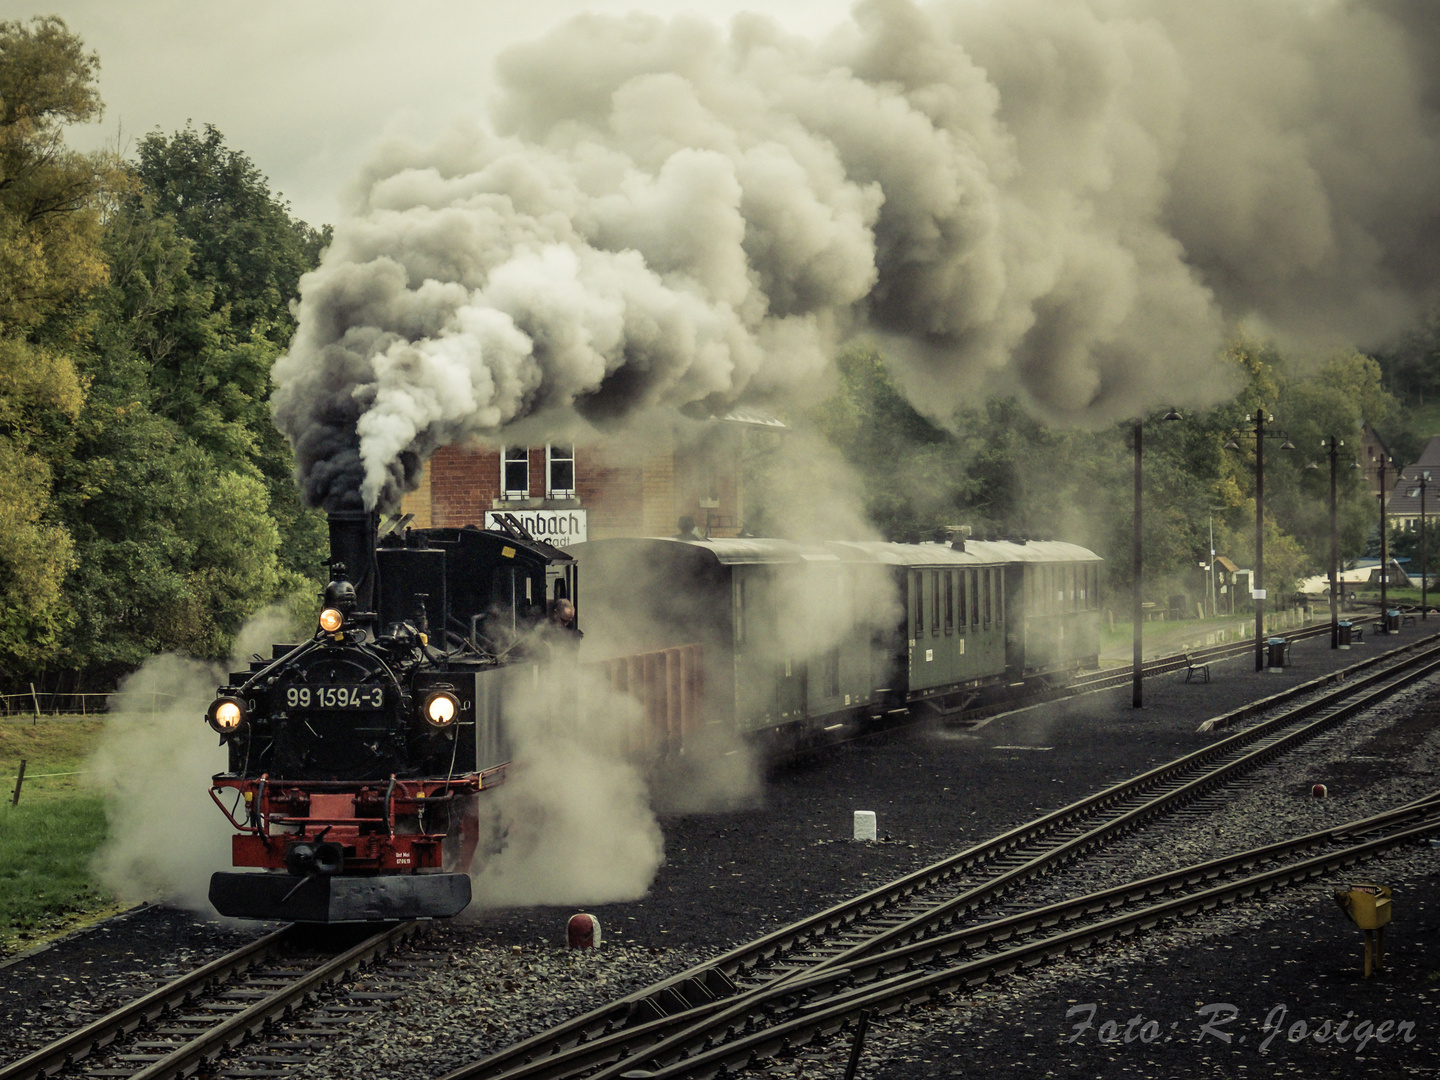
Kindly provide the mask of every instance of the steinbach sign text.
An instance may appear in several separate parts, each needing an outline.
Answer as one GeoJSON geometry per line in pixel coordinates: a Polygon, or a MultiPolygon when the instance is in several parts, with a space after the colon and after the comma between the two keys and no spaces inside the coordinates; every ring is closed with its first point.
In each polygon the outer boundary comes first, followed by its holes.
{"type": "Polygon", "coordinates": [[[513,515],[532,536],[558,546],[564,546],[587,541],[586,509],[562,510],[518,510],[486,510],[484,525],[485,529],[500,529],[500,515],[513,515]]]}

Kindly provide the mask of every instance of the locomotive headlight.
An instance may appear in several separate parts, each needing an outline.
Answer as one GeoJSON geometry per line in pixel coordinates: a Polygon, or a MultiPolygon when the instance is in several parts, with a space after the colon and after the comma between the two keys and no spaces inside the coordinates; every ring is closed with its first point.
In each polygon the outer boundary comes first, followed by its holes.
{"type": "Polygon", "coordinates": [[[225,696],[216,699],[209,708],[206,719],[210,726],[221,735],[233,734],[243,725],[247,717],[247,710],[243,701],[235,697],[225,696]]]}
{"type": "Polygon", "coordinates": [[[422,714],[426,722],[435,728],[445,729],[455,722],[460,710],[459,699],[449,691],[439,690],[430,694],[425,700],[422,707],[422,714]]]}
{"type": "Polygon", "coordinates": [[[336,608],[327,608],[320,613],[319,624],[324,631],[331,633],[338,632],[343,624],[343,614],[336,608]]]}

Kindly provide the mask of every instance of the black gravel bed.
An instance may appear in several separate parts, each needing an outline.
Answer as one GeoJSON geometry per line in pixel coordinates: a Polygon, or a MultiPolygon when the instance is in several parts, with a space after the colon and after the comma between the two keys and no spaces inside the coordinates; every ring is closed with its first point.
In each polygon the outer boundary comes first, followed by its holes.
{"type": "Polygon", "coordinates": [[[274,925],[224,925],[199,919],[190,913],[161,905],[144,905],[58,940],[0,963],[0,1063],[15,1060],[72,1030],[85,1026],[121,1005],[269,931],[274,925]]]}
{"type": "MultiPolygon", "coordinates": [[[[746,809],[662,818],[667,858],[646,898],[589,908],[603,923],[605,946],[587,954],[563,950],[564,924],[576,908],[474,909],[426,940],[448,949],[464,979],[445,980],[362,1021],[364,1034],[342,1041],[365,1054],[363,1076],[428,1077],[557,1020],[695,963],[1229,734],[1196,732],[1202,720],[1423,635],[1409,626],[1397,637],[1371,639],[1347,652],[1331,651],[1326,637],[1296,643],[1284,674],[1255,673],[1251,655],[1213,665],[1211,683],[1183,683],[1183,672],[1145,681],[1146,708],[1132,710],[1128,686],[998,717],[973,728],[927,724],[839,747],[768,778],[760,804],[746,809]],[[853,811],[877,811],[881,843],[852,841],[853,811]]],[[[1163,931],[1088,958],[1074,958],[985,989],[975,998],[873,1023],[860,1071],[866,1077],[949,1076],[1004,1068],[1019,1076],[1263,1076],[1288,1060],[1322,1072],[1430,1066],[1438,1044],[1419,993],[1440,993],[1434,852],[1384,880],[1396,888],[1397,921],[1387,942],[1392,970],[1365,983],[1358,979],[1361,933],[1342,920],[1326,886],[1292,911],[1284,898],[1246,905],[1208,920],[1204,931],[1163,931]],[[1251,1033],[1246,1044],[1180,1043],[1196,1009],[1220,1001],[1238,1006],[1230,1031],[1257,1030],[1274,1004],[1287,1004],[1287,1020],[1414,1020],[1414,1043],[1372,1041],[1362,1056],[1348,1044],[1272,1041],[1262,1056],[1251,1033]],[[1171,1041],[1123,1041],[1126,1024],[1139,1011],[1166,1024],[1171,1041]],[[1066,1009],[1095,1001],[1095,1028],[1070,1045],[1066,1009]],[[1121,1044],[1100,1044],[1096,1032],[1108,1018],[1120,1024],[1121,1044]]],[[[150,986],[168,969],[200,962],[272,927],[221,927],[158,906],[100,925],[0,970],[0,1061],[150,986]]],[[[1340,821],[1360,816],[1363,798],[1404,772],[1413,789],[1440,784],[1396,763],[1431,721],[1396,709],[1377,740],[1341,740],[1251,789],[1246,798],[1287,810],[1283,831],[1314,814],[1340,821]],[[1331,799],[1311,800],[1310,783],[1327,783],[1331,799]]],[[[837,1042],[774,1065],[775,1075],[841,1075],[848,1047],[837,1042]]],[[[337,1045],[305,1074],[341,1076],[358,1067],[349,1050],[337,1045]]]]}

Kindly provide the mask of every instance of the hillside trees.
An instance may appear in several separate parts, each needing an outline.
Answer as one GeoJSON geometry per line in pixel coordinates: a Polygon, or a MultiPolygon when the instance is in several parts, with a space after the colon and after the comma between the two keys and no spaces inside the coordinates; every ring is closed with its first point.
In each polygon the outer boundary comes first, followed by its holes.
{"type": "MultiPolygon", "coordinates": [[[[1398,402],[1383,389],[1377,362],[1351,350],[1303,372],[1271,345],[1236,338],[1225,357],[1235,370],[1237,391],[1232,400],[1169,423],[1159,409],[1145,418],[1143,466],[1143,539],[1147,596],[1161,603],[1171,592],[1201,593],[1213,525],[1217,550],[1244,565],[1253,565],[1255,538],[1255,446],[1252,417],[1260,407],[1275,419],[1265,446],[1266,505],[1265,524],[1266,587],[1277,597],[1292,591],[1299,579],[1329,564],[1329,466],[1319,443],[1332,435],[1357,450],[1362,422],[1389,432],[1403,428],[1398,402]],[[1279,449],[1288,434],[1296,449],[1279,449]]],[[[927,539],[944,525],[970,525],[976,534],[1065,539],[1089,546],[1105,557],[1108,588],[1127,592],[1131,583],[1134,420],[1094,431],[1053,430],[1035,421],[1012,399],[995,399],[956,414],[944,427],[920,415],[895,384],[879,351],[860,347],[840,358],[837,391],[798,426],[814,426],[835,444],[860,477],[864,501],[882,532],[891,539],[927,539]]],[[[1359,556],[1374,520],[1375,508],[1358,473],[1342,467],[1338,489],[1341,554],[1359,556]]],[[[1342,449],[1341,466],[1352,460],[1342,449]]]]}
{"type": "Polygon", "coordinates": [[[101,247],[101,204],[114,171],[105,156],[74,154],[63,145],[63,126],[97,117],[102,107],[94,84],[98,61],[57,17],[0,23],[0,672],[12,672],[40,663],[70,622],[61,586],[74,561],[72,539],[53,499],[53,463],[68,454],[72,426],[81,408],[85,386],[73,356],[87,329],[82,299],[105,280],[106,268],[101,247]]]}
{"type": "Polygon", "coordinates": [[[78,562],[67,586],[73,608],[87,614],[69,643],[69,663],[108,680],[159,650],[177,650],[204,657],[223,657],[243,620],[270,601],[307,590],[323,556],[323,522],[298,504],[289,449],[269,419],[270,368],[292,329],[287,306],[302,273],[318,258],[319,235],[291,219],[253,166],[211,127],[202,142],[192,130],[142,141],[135,191],[117,204],[107,224],[104,247],[112,278],[94,299],[95,327],[85,369],[91,390],[77,426],[77,452],[63,477],[68,512],[74,522],[78,562]]]}
{"type": "Polygon", "coordinates": [[[302,273],[314,266],[327,235],[293,219],[256,168],[213,129],[146,136],[133,163],[67,150],[64,128],[99,116],[98,60],[59,18],[0,23],[0,676],[16,681],[70,672],[67,685],[103,687],[159,649],[175,649],[206,657],[223,657],[243,619],[275,599],[309,589],[323,553],[323,521],[301,507],[293,485],[291,455],[269,418],[270,367],[294,330],[288,307],[302,273]]]}

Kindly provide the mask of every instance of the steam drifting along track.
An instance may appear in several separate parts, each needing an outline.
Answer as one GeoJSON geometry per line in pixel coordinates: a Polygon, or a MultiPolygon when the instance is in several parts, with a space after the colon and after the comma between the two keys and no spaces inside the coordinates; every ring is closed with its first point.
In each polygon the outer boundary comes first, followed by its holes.
{"type": "MultiPolygon", "coordinates": [[[[800,1044],[817,1031],[837,1028],[864,1009],[900,1007],[893,1000],[873,1001],[856,989],[834,1008],[824,1002],[841,989],[944,954],[943,942],[987,903],[1103,843],[1198,798],[1440,668],[1440,648],[1417,650],[1379,677],[1350,683],[1232,737],[728,953],[718,959],[446,1075],[446,1078],[612,1076],[626,1070],[664,1068],[660,1075],[707,1075],[739,1063],[726,1046],[745,1038],[746,1055],[800,1044]],[[771,1028],[794,1009],[822,1018],[819,1028],[807,1028],[799,1019],[784,1020],[785,1029],[771,1028]],[[689,1064],[669,1068],[684,1055],[689,1064]]],[[[943,972],[914,976],[916,985],[885,982],[885,993],[921,995],[990,976],[970,968],[957,981],[943,972]]],[[[1000,967],[1033,962],[1060,949],[1077,947],[1080,937],[1008,959],[1000,967]]],[[[1379,846],[1323,863],[1297,876],[1287,871],[1280,876],[1295,881],[1393,844],[1371,841],[1379,846]]],[[[1228,885],[1198,901],[1191,894],[1174,911],[1199,910],[1224,902],[1228,885]]],[[[1018,923],[1047,917],[1038,912],[1020,911],[988,925],[1013,934],[1018,923]]],[[[1235,896],[1274,887],[1263,876],[1238,886],[1235,896]]],[[[1139,917],[1139,927],[1174,914],[1168,908],[1139,917]]],[[[1117,925],[1100,933],[1130,932],[1117,925]]]]}

